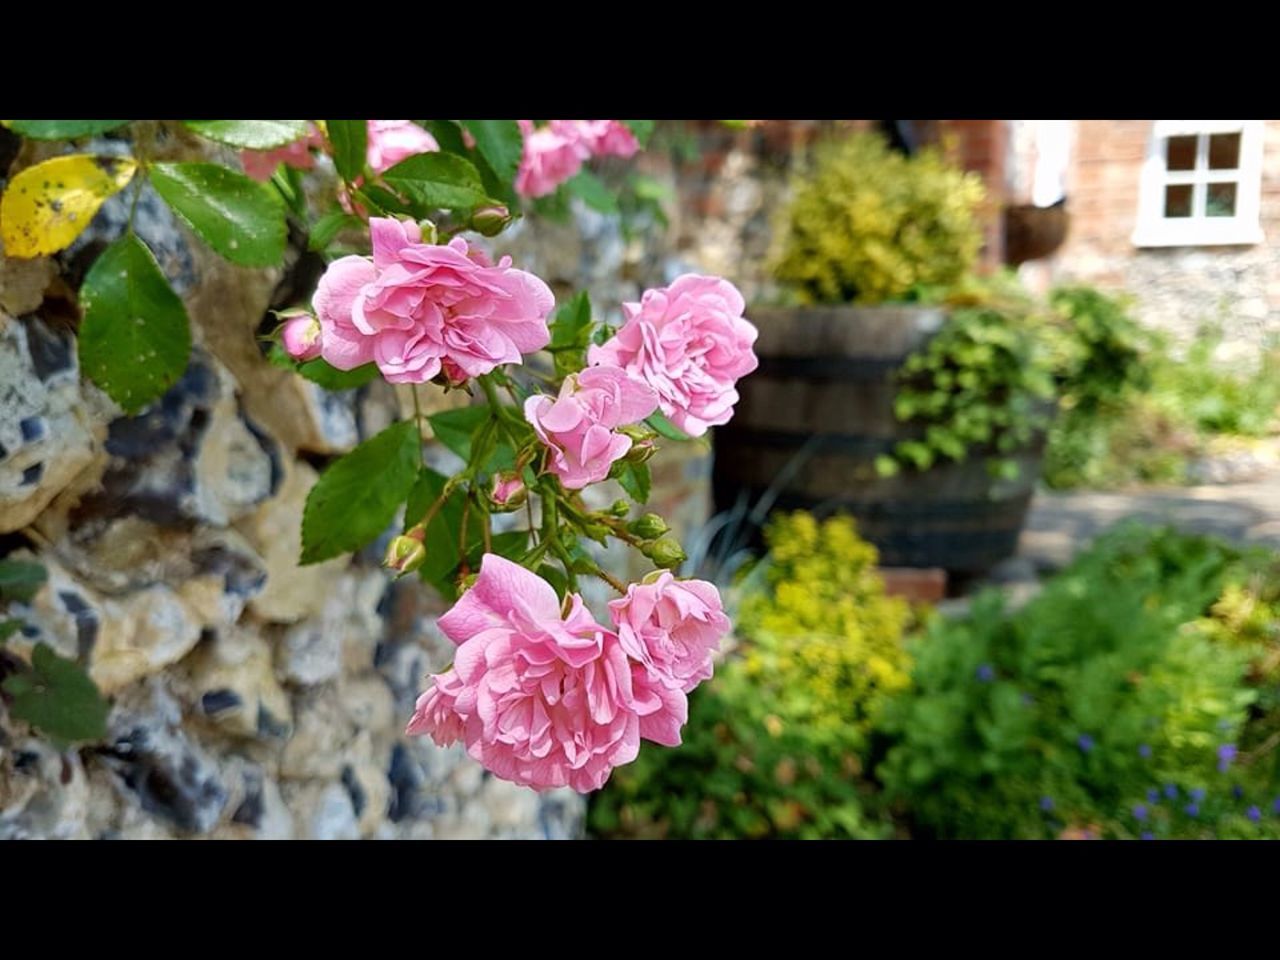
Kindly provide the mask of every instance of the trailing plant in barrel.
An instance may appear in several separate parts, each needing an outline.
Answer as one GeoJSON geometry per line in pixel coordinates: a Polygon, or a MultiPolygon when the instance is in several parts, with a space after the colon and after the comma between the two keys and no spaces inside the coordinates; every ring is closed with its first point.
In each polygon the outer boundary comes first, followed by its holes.
{"type": "Polygon", "coordinates": [[[985,195],[979,176],[950,167],[939,153],[929,149],[909,158],[891,150],[880,136],[865,133],[817,145],[810,163],[796,174],[791,184],[792,196],[779,220],[774,268],[775,277],[807,303],[875,303],[913,298],[918,287],[952,283],[968,271],[976,260],[981,243],[981,229],[974,212],[985,195]]]}
{"type": "Polygon", "coordinates": [[[909,684],[909,663],[901,638],[912,617],[903,599],[887,597],[876,569],[877,551],[858,536],[852,519],[842,516],[819,521],[808,513],[777,515],[765,531],[770,554],[739,587],[745,595],[737,616],[740,645],[692,700],[693,714],[682,751],[649,754],[619,773],[608,789],[592,799],[590,825],[598,833],[619,836],[706,838],[731,837],[883,837],[890,829],[876,810],[873,790],[864,774],[871,731],[886,700],[909,684]]]}
{"type": "Polygon", "coordinates": [[[963,461],[976,452],[985,456],[988,468],[997,475],[1016,479],[1019,470],[1011,455],[1027,447],[1037,432],[1044,430],[1051,420],[1057,364],[1054,343],[1046,315],[1010,275],[986,279],[969,278],[945,290],[925,292],[925,299],[942,302],[949,308],[948,319],[939,332],[908,359],[899,373],[894,407],[896,418],[919,427],[919,436],[897,443],[892,455],[879,458],[876,466],[883,475],[892,475],[904,464],[923,471],[942,460],[963,461]]]}
{"type": "MultiPolygon", "coordinates": [[[[500,777],[534,788],[599,789],[615,767],[635,760],[641,739],[675,747],[688,714],[688,694],[711,675],[711,656],[731,627],[713,584],[673,576],[685,554],[659,515],[640,512],[650,490],[649,461],[661,438],[688,440],[731,418],[737,380],[755,369],[754,331],[738,290],[720,278],[688,274],[623,306],[624,322],[616,331],[595,321],[585,293],[557,306],[546,283],[505,257],[494,262],[481,242],[511,225],[520,197],[544,198],[581,175],[591,157],[635,154],[650,121],[329,121],[186,121],[187,131],[242,150],[243,173],[220,164],[161,163],[137,157],[74,154],[41,162],[12,177],[0,206],[0,226],[8,256],[43,256],[68,246],[110,194],[147,179],[193,232],[233,263],[264,267],[281,261],[289,218],[307,225],[312,249],[329,250],[341,234],[353,250],[330,261],[310,300],[282,313],[275,359],[325,387],[344,389],[377,377],[409,389],[419,412],[421,390],[465,390],[474,405],[392,424],[328,466],[307,498],[302,525],[301,564],[317,563],[361,549],[398,523],[384,562],[396,575],[414,574],[455,602],[438,626],[458,647],[454,665],[431,677],[406,730],[444,744],[462,741],[474,758],[500,777]],[[600,567],[583,543],[615,540],[639,551],[658,568],[639,583],[622,583],[600,567]],[[313,219],[300,176],[323,158],[338,174],[331,207],[313,219]],[[596,576],[618,591],[604,625],[586,608],[578,584],[596,576]],[[428,467],[422,437],[427,429],[464,464],[449,476],[428,467]],[[613,477],[634,501],[592,510],[582,491],[613,477]],[[495,530],[495,515],[517,511],[528,522],[495,530]],[[550,363],[525,363],[546,350],[550,363]]],[[[81,360],[85,372],[128,412],[152,403],[183,373],[191,343],[184,306],[131,226],[90,268],[82,292],[81,360]]],[[[56,140],[122,130],[130,121],[10,121],[18,134],[56,140]]]]}

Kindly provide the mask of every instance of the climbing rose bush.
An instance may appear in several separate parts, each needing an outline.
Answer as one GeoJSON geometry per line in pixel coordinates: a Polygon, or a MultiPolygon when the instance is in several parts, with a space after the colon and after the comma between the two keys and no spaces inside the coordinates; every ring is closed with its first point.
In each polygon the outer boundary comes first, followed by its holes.
{"type": "MultiPolygon", "coordinates": [[[[634,760],[643,742],[679,746],[691,689],[712,674],[712,658],[731,626],[714,585],[677,576],[685,553],[659,514],[643,511],[651,483],[647,462],[662,442],[688,440],[732,415],[734,381],[755,367],[754,335],[734,286],[715,277],[687,276],[626,306],[627,323],[617,332],[595,319],[584,292],[558,305],[546,282],[505,257],[493,258],[487,243],[521,218],[526,198],[574,195],[567,183],[600,157],[627,158],[638,152],[653,122],[605,120],[325,120],[91,121],[2,121],[21,136],[83,145],[112,130],[111,155],[61,153],[13,173],[0,200],[0,234],[8,258],[50,256],[68,248],[112,195],[146,181],[217,254],[244,268],[278,268],[300,240],[327,264],[316,285],[282,310],[264,358],[326,389],[349,390],[379,378],[398,387],[405,414],[330,463],[311,490],[303,513],[300,564],[322,563],[365,549],[391,531],[383,565],[396,577],[415,576],[452,604],[438,626],[457,646],[455,662],[429,678],[408,722],[407,733],[465,745],[470,755],[498,776],[533,789],[598,790],[616,767],[634,760]],[[239,151],[240,166],[139,160],[118,150],[132,140],[165,141],[177,132],[239,151]],[[657,568],[636,585],[615,579],[588,545],[615,541],[637,551],[657,568]],[[587,608],[580,579],[599,578],[618,594],[601,621],[587,608]],[[629,497],[602,509],[587,505],[583,490],[614,479],[629,497]],[[449,475],[434,469],[423,442],[428,437],[453,453],[459,466],[449,475]],[[433,402],[432,393],[465,394],[464,405],[433,402]]],[[[81,288],[80,367],[128,414],[156,403],[184,372],[192,341],[186,307],[135,230],[130,222],[88,271],[81,288]]],[[[136,152],[156,157],[148,141],[136,152]]]]}

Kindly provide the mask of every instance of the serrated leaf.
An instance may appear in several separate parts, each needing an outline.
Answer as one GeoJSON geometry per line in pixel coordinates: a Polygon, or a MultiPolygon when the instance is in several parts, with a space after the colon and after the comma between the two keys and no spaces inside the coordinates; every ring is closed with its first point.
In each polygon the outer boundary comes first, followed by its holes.
{"type": "Polygon", "coordinates": [[[486,406],[469,406],[430,415],[427,418],[436,440],[466,461],[471,458],[471,440],[490,416],[490,408],[486,406]]]}
{"type": "Polygon", "coordinates": [[[651,477],[649,468],[647,463],[627,463],[619,472],[617,478],[619,483],[630,497],[639,504],[647,503],[651,488],[651,477]]]}
{"type": "Polygon", "coordinates": [[[189,227],[223,257],[236,264],[253,267],[277,265],[283,257],[287,231],[284,205],[278,195],[267,186],[220,165],[205,163],[168,163],[152,165],[149,176],[155,189],[189,227]]]}
{"type": "Polygon", "coordinates": [[[642,148],[646,145],[655,125],[655,120],[622,120],[621,122],[628,127],[642,148]]]}
{"type": "Polygon", "coordinates": [[[693,438],[678,428],[660,412],[656,412],[644,421],[648,426],[661,436],[674,441],[689,441],[693,438]]]}
{"type": "Polygon", "coordinates": [[[135,236],[129,233],[115,242],[93,263],[79,292],[84,315],[79,334],[78,353],[83,372],[128,412],[134,412],[162,395],[181,377],[187,366],[192,343],[188,316],[181,299],[173,292],[148,248],[135,236]]]}
{"type": "Polygon", "coordinates": [[[512,120],[462,120],[461,124],[470,132],[476,144],[476,148],[500,180],[508,183],[514,180],[523,152],[523,136],[516,121],[512,120]]]}
{"type": "Polygon", "coordinates": [[[48,645],[41,643],[36,645],[32,655],[32,671],[28,674],[18,674],[5,680],[4,689],[12,698],[9,714],[34,726],[50,737],[69,743],[98,740],[106,736],[106,722],[109,706],[85,671],[75,663],[58,656],[48,645]]]}
{"type": "Polygon", "coordinates": [[[584,291],[580,291],[567,301],[557,306],[550,319],[548,325],[551,336],[547,349],[553,351],[571,349],[585,349],[590,341],[591,308],[588,294],[584,291]]]}
{"type": "Polygon", "coordinates": [[[578,197],[591,208],[606,214],[616,214],[619,208],[616,197],[595,174],[588,170],[584,169],[567,182],[566,187],[574,195],[578,197]]]}
{"type": "Polygon", "coordinates": [[[207,139],[242,149],[265,150],[286,145],[307,135],[309,123],[305,120],[186,120],[185,126],[207,139]]]}
{"type": "Polygon", "coordinates": [[[132,158],[75,154],[50,159],[21,171],[11,179],[0,202],[0,230],[6,255],[18,258],[28,258],[54,253],[69,246],[84,230],[105,201],[128,184],[138,167],[132,158]]]}
{"type": "Polygon", "coordinates": [[[407,158],[386,171],[382,176],[383,181],[415,202],[430,209],[468,210],[489,202],[476,167],[463,157],[447,153],[424,153],[407,158]]]}
{"type": "Polygon", "coordinates": [[[103,133],[127,124],[130,120],[12,120],[4,122],[8,128],[30,139],[47,140],[74,139],[103,133]]]}
{"type": "Polygon", "coordinates": [[[315,253],[326,249],[339,233],[345,229],[362,226],[359,217],[340,211],[333,211],[322,216],[311,226],[308,241],[308,248],[315,253]]]}
{"type": "Polygon", "coordinates": [[[334,162],[340,176],[349,182],[362,175],[366,164],[368,120],[326,120],[326,127],[329,141],[333,149],[334,162]]]}
{"type": "Polygon", "coordinates": [[[301,565],[315,563],[361,548],[378,537],[389,525],[414,484],[420,461],[420,438],[415,422],[403,421],[392,425],[331,464],[320,477],[308,496],[303,515],[301,565]]]}
{"type": "Polygon", "coordinates": [[[46,571],[42,565],[26,561],[0,560],[0,601],[13,601],[26,602],[31,600],[48,578],[46,571]]]}

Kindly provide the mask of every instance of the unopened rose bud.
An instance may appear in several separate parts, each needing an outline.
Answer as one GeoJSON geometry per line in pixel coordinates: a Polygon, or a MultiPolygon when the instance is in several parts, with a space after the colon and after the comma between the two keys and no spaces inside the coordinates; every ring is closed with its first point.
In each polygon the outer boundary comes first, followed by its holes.
{"type": "Polygon", "coordinates": [[[657,566],[668,569],[676,569],[688,558],[680,544],[673,537],[665,536],[642,549],[643,553],[651,559],[657,566]]]}
{"type": "Polygon", "coordinates": [[[422,540],[410,535],[402,535],[394,538],[390,544],[384,562],[384,566],[400,574],[407,574],[419,568],[424,562],[426,558],[426,553],[422,540]]]}
{"type": "Polygon", "coordinates": [[[617,499],[611,506],[609,512],[614,518],[624,518],[630,513],[630,505],[626,499],[617,499]]]}
{"type": "Polygon", "coordinates": [[[512,219],[509,209],[503,205],[492,205],[479,208],[472,214],[470,224],[472,229],[486,237],[492,237],[502,232],[512,219]]]}
{"type": "Polygon", "coordinates": [[[607,544],[607,539],[611,531],[607,526],[601,523],[588,523],[583,526],[583,530],[586,536],[602,544],[607,544]]]}
{"type": "Polygon", "coordinates": [[[297,314],[287,318],[281,330],[281,341],[284,349],[291,358],[298,361],[309,361],[321,356],[321,327],[318,320],[309,314],[297,314]]]}
{"type": "Polygon", "coordinates": [[[624,462],[637,464],[646,462],[656,451],[655,441],[658,434],[639,424],[621,427],[618,431],[632,439],[632,446],[623,458],[624,462]]]}
{"type": "Polygon", "coordinates": [[[662,517],[654,513],[647,513],[628,525],[629,531],[642,539],[651,540],[659,537],[668,532],[670,528],[662,517]]]}
{"type": "Polygon", "coordinates": [[[507,512],[516,510],[524,504],[527,499],[527,489],[523,480],[517,472],[507,471],[495,474],[490,490],[489,499],[496,512],[507,512]]]}

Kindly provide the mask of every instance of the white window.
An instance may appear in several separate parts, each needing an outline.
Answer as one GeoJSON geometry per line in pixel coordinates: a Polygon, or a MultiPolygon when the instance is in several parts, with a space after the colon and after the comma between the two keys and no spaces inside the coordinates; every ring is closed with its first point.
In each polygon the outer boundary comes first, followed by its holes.
{"type": "Polygon", "coordinates": [[[1131,240],[1142,247],[1255,244],[1263,241],[1260,213],[1263,120],[1158,120],[1154,122],[1141,180],[1137,227],[1131,240]]]}

